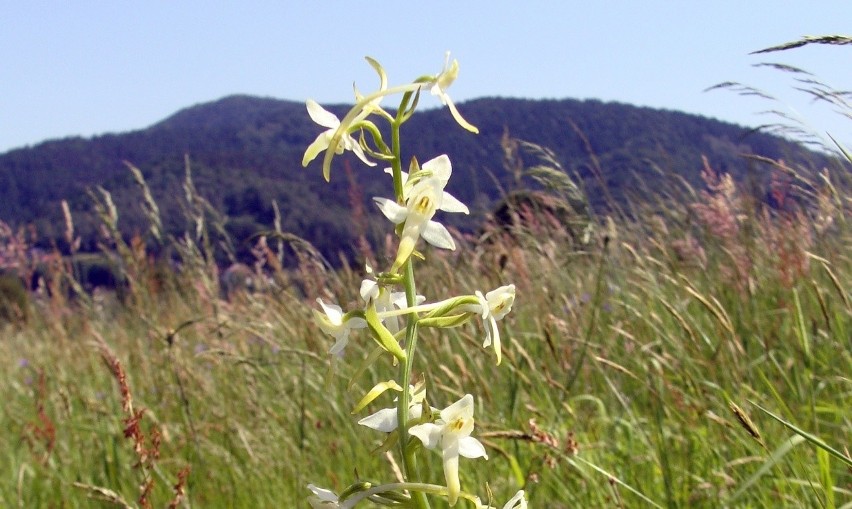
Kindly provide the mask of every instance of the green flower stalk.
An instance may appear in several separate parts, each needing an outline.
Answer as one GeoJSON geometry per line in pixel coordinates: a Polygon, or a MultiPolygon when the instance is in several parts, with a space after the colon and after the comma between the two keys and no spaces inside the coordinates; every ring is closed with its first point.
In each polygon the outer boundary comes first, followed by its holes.
{"type": "MultiPolygon", "coordinates": [[[[376,60],[366,58],[379,77],[379,90],[365,95],[355,89],[355,104],[341,120],[312,100],[306,101],[309,116],[324,129],[306,149],[302,163],[306,166],[323,152],[323,177],[329,181],[333,157],[349,150],[371,167],[382,161],[391,165],[384,171],[392,177],[394,197],[373,197],[380,212],[393,224],[400,242],[389,270],[375,274],[370,266],[359,290],[364,307],[346,312],[339,306],[316,299],[322,311],[312,310],[318,327],[335,341],[328,351],[333,356],[342,357],[353,330],[364,329],[378,346],[367,357],[359,374],[387,353],[397,366],[397,378],[376,383],[357,403],[352,413],[360,412],[390,391],[397,394],[394,407],[381,409],[359,420],[357,424],[388,434],[379,450],[389,450],[396,445],[401,458],[403,482],[380,484],[358,480],[340,494],[309,484],[309,502],[313,508],[351,508],[365,499],[380,505],[429,508],[428,496],[445,497],[451,506],[464,499],[480,509],[495,509],[482,504],[478,497],[462,489],[459,457],[488,459],[486,448],[472,434],[474,430],[473,408],[474,396],[469,394],[440,411],[430,405],[424,383],[410,385],[418,344],[418,329],[425,327],[442,329],[459,326],[480,317],[485,334],[483,347],[493,346],[498,365],[502,359],[498,321],[510,312],[515,299],[515,285],[506,285],[486,293],[481,291],[428,303],[416,291],[414,264],[420,239],[437,248],[453,250],[457,247],[448,229],[435,219],[438,211],[469,214],[468,207],[444,190],[453,174],[450,159],[445,153],[420,164],[413,157],[409,172],[402,171],[401,148],[401,126],[412,116],[424,88],[441,101],[461,127],[476,134],[479,130],[462,117],[446,91],[458,76],[459,64],[447,54],[443,70],[436,75],[427,75],[405,84],[389,88],[386,73],[376,60]],[[441,455],[446,486],[421,483],[417,455],[433,449],[441,455]],[[380,103],[390,95],[402,95],[394,116],[383,109],[380,103]],[[389,122],[391,141],[387,144],[372,117],[389,122]]],[[[503,509],[526,509],[526,499],[520,491],[503,509]]]]}

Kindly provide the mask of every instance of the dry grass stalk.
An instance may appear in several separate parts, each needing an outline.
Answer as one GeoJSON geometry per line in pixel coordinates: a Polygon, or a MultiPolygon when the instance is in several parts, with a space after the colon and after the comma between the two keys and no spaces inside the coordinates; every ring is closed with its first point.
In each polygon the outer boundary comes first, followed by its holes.
{"type": "MultiPolygon", "coordinates": [[[[132,467],[141,471],[141,480],[137,502],[141,508],[149,508],[153,507],[151,500],[155,483],[153,473],[160,458],[162,435],[158,427],[153,424],[148,428],[147,434],[143,429],[142,422],[146,412],[146,408],[134,409],[133,404],[133,398],[126,371],[122,363],[100,335],[95,332],[95,343],[103,360],[112,374],[118,385],[122,400],[123,422],[124,426],[123,431],[124,436],[132,441],[133,448],[137,461],[132,467]]],[[[168,507],[176,507],[185,496],[185,490],[190,468],[187,466],[179,472],[177,482],[173,487],[174,497],[168,507]]],[[[83,487],[101,495],[112,493],[108,490],[91,486],[81,485],[83,487]]]]}
{"type": "Polygon", "coordinates": [[[719,173],[712,168],[707,158],[702,156],[703,166],[701,176],[708,189],[700,192],[701,201],[692,205],[693,210],[704,227],[722,246],[729,253],[732,264],[721,264],[720,271],[723,278],[737,287],[743,293],[749,288],[748,282],[751,276],[752,261],[741,241],[741,225],[746,217],[743,205],[732,177],[726,173],[719,173]]]}
{"type": "Polygon", "coordinates": [[[36,444],[40,444],[42,451],[41,457],[37,460],[42,464],[46,464],[56,444],[56,427],[53,421],[47,413],[45,409],[45,402],[47,398],[47,383],[44,370],[40,369],[38,373],[38,380],[35,393],[36,407],[36,415],[35,420],[25,425],[22,437],[27,443],[34,456],[36,444]]]}
{"type": "Polygon", "coordinates": [[[738,405],[732,401],[729,401],[729,407],[734,414],[740,424],[761,446],[765,446],[760,432],[748,415],[738,405]]]}
{"type": "Polygon", "coordinates": [[[852,44],[852,37],[836,35],[829,35],[825,36],[805,36],[798,40],[789,42],[774,46],[752,52],[752,54],[756,54],[782,51],[802,47],[810,44],[833,45],[848,45],[852,44]]]}

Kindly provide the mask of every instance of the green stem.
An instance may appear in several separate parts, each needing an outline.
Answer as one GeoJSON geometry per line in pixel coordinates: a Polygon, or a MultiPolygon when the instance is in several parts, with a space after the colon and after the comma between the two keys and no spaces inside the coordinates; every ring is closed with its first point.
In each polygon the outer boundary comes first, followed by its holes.
{"type": "MultiPolygon", "coordinates": [[[[400,366],[400,385],[404,388],[398,399],[398,406],[397,410],[400,451],[403,461],[403,475],[405,481],[417,481],[416,460],[413,449],[408,447],[409,436],[408,429],[408,417],[410,401],[409,386],[417,337],[417,316],[416,311],[408,314],[405,339],[406,359],[400,366]]],[[[392,148],[393,154],[392,166],[394,190],[398,202],[402,201],[403,195],[401,154],[400,145],[400,126],[404,120],[402,116],[411,94],[405,94],[403,98],[395,120],[391,125],[392,148]]],[[[412,262],[410,258],[404,265],[403,283],[408,307],[416,306],[416,289],[412,262]]],[[[424,493],[416,491],[412,493],[413,500],[419,509],[429,509],[430,505],[424,493]]]]}

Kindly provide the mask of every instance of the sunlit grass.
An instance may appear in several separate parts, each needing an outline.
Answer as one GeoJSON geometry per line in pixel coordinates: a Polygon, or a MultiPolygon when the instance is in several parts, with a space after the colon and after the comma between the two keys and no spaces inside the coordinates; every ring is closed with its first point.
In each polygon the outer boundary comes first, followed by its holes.
{"type": "MultiPolygon", "coordinates": [[[[852,198],[845,183],[851,156],[837,168],[813,174],[778,161],[758,160],[789,186],[769,189],[783,206],[771,209],[704,161],[705,189],[691,189],[674,175],[669,188],[613,209],[613,216],[590,217],[578,185],[544,149],[509,141],[511,150],[532,149],[543,162],[527,173],[549,194],[537,211],[518,204],[511,223],[461,238],[456,253],[429,251],[418,267],[419,292],[427,297],[466,294],[513,282],[519,294],[512,313],[501,322],[503,365],[496,367],[490,350],[482,350],[483,331],[475,323],[441,332],[422,330],[414,376],[426,378],[432,405],[442,407],[466,393],[477,394],[477,436],[486,446],[490,459],[462,470],[464,488],[503,501],[523,487],[533,507],[852,507],[852,474],[848,444],[852,431],[852,232],[847,224],[852,198]],[[553,216],[574,210],[575,221],[553,216]]],[[[102,223],[110,230],[127,279],[121,297],[101,293],[69,300],[62,288],[75,289],[74,269],[58,263],[50,294],[34,298],[27,313],[0,313],[0,390],[4,396],[0,411],[0,507],[302,507],[311,481],[340,492],[356,474],[364,480],[392,478],[399,467],[378,449],[384,437],[356,424],[350,412],[365,391],[381,380],[375,365],[352,379],[375,344],[363,337],[353,339],[343,359],[328,359],[329,341],[311,320],[316,296],[357,306],[361,268],[345,266],[333,272],[301,239],[276,232],[296,247],[295,269],[283,270],[271,249],[258,256],[276,282],[261,292],[221,300],[212,251],[220,226],[194,188],[187,165],[187,219],[201,228],[181,239],[164,239],[155,227],[150,240],[169,247],[182,264],[179,273],[150,262],[140,244],[120,239],[109,193],[95,194],[102,223]]],[[[140,172],[133,167],[152,227],[162,223],[140,172]]],[[[443,483],[441,458],[426,455],[424,482],[443,483]]]]}
{"type": "MultiPolygon", "coordinates": [[[[470,324],[441,335],[426,330],[421,341],[422,362],[437,366],[428,382],[435,406],[447,405],[466,392],[479,394],[477,434],[489,450],[490,461],[463,470],[465,485],[504,499],[523,486],[535,507],[698,507],[739,506],[840,507],[852,497],[848,455],[852,311],[849,292],[851,240],[841,208],[835,210],[835,225],[820,234],[805,212],[797,218],[748,211],[735,233],[680,225],[693,212],[687,204],[640,222],[617,220],[583,245],[568,249],[567,233],[519,230],[497,242],[478,245],[470,238],[455,254],[428,252],[420,290],[428,296],[466,293],[514,280],[519,295],[513,315],[503,324],[504,364],[499,370],[481,346],[482,331],[470,324]],[[785,247],[773,243],[790,232],[810,233],[812,240],[785,247]],[[689,259],[676,241],[690,236],[699,249],[689,259]],[[735,242],[747,249],[738,254],[729,248],[735,242]]],[[[225,303],[205,292],[196,271],[178,275],[156,295],[148,292],[143,270],[128,303],[41,303],[24,325],[5,325],[0,349],[3,377],[0,504],[5,507],[90,507],[95,495],[138,505],[142,481],[154,480],[148,497],[156,508],[174,499],[178,472],[189,466],[184,499],[196,507],[301,505],[307,483],[322,480],[337,490],[356,472],[362,479],[387,478],[395,468],[383,454],[373,453],[382,436],[354,424],[350,411],[364,390],[380,380],[372,368],[347,391],[349,378],[373,346],[370,340],[355,341],[333,368],[324,352],[330,346],[310,319],[314,296],[287,287],[225,303]],[[159,432],[158,456],[146,475],[132,440],[123,436],[127,424],[119,385],[104,358],[104,344],[124,366],[135,409],[146,409],[139,424],[146,441],[159,432]]],[[[356,303],[360,273],[353,269],[333,273],[314,271],[312,288],[326,288],[338,302],[356,303]]],[[[427,466],[430,481],[441,482],[441,462],[436,455],[427,466]]]]}

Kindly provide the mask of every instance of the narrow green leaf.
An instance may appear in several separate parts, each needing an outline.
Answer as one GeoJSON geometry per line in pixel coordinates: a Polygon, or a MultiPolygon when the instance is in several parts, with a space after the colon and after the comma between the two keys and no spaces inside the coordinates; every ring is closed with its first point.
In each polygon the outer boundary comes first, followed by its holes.
{"type": "Polygon", "coordinates": [[[403,351],[395,337],[382,323],[378,315],[374,305],[370,304],[365,311],[364,315],[373,338],[382,348],[396,357],[399,361],[404,363],[407,357],[405,351],[403,351]]]}
{"type": "Polygon", "coordinates": [[[794,447],[805,440],[799,435],[794,435],[783,442],[770,456],[757,471],[748,478],[730,498],[728,501],[732,502],[738,498],[744,493],[762,477],[774,467],[777,466],[781,459],[794,447]]]}
{"type": "Polygon", "coordinates": [[[797,427],[791,423],[776,415],[768,410],[753,402],[749,402],[768,415],[816,446],[824,450],[842,462],[849,467],[852,467],[852,458],[850,458],[828,444],[818,437],[807,432],[797,427]]]}

